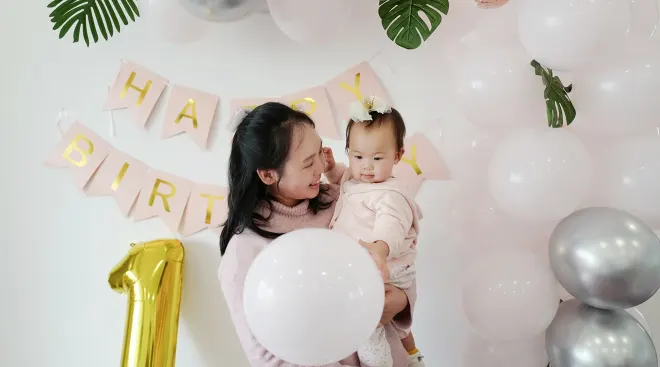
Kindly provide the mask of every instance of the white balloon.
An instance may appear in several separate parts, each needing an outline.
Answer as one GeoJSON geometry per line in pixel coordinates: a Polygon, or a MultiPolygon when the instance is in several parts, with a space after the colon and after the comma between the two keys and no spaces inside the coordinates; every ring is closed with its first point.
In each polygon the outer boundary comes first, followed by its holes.
{"type": "Polygon", "coordinates": [[[543,93],[544,87],[540,77],[536,76],[528,58],[520,47],[513,46],[505,47],[493,47],[486,44],[482,44],[471,52],[458,64],[454,74],[454,83],[458,103],[465,116],[476,125],[491,131],[506,131],[525,126],[531,121],[535,121],[546,115],[543,93]]]}
{"type": "Polygon", "coordinates": [[[355,0],[307,0],[303,1],[297,0],[268,0],[268,6],[271,14],[276,24],[284,34],[293,40],[300,43],[305,43],[325,41],[331,37],[339,34],[346,28],[352,11],[355,6],[355,0]]]}
{"type": "Polygon", "coordinates": [[[660,121],[660,56],[657,46],[647,42],[640,42],[627,37],[622,45],[599,55],[598,62],[575,72],[571,96],[577,111],[577,118],[571,126],[577,133],[587,135],[617,137],[654,133],[660,121]]]}
{"type": "Polygon", "coordinates": [[[627,211],[653,226],[660,223],[660,136],[651,136],[624,140],[611,146],[608,150],[598,158],[602,170],[598,181],[600,182],[599,189],[604,204],[627,211]]]}
{"type": "Polygon", "coordinates": [[[489,167],[489,183],[491,192],[501,209],[511,215],[523,219],[544,221],[561,219],[575,210],[585,197],[591,183],[592,175],[592,164],[589,154],[578,138],[564,128],[531,128],[518,131],[502,141],[496,149],[489,167]]]}
{"type": "Polygon", "coordinates": [[[178,0],[142,0],[141,7],[145,20],[150,32],[157,36],[174,43],[187,43],[197,41],[203,38],[210,32],[211,24],[192,15],[180,4],[178,0]]]}
{"type": "Polygon", "coordinates": [[[611,0],[524,0],[519,3],[518,28],[521,41],[531,56],[544,66],[553,69],[568,71],[572,70],[588,61],[599,41],[606,32],[610,14],[608,6],[611,0]]]}
{"type": "Polygon", "coordinates": [[[285,234],[276,239],[258,255],[248,271],[245,281],[243,301],[247,322],[254,336],[269,352],[290,363],[305,365],[323,365],[336,362],[352,354],[374,331],[381,317],[384,304],[384,287],[381,275],[369,253],[354,240],[343,234],[325,229],[302,229],[285,234]]]}

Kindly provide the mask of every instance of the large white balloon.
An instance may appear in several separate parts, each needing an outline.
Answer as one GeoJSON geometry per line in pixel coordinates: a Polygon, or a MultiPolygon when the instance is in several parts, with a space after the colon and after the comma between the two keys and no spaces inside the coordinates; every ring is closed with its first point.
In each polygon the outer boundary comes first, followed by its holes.
{"type": "Polygon", "coordinates": [[[544,87],[541,78],[535,75],[534,70],[530,65],[530,60],[519,45],[501,46],[495,46],[484,43],[465,54],[465,58],[458,64],[454,73],[455,89],[458,103],[465,116],[476,125],[492,131],[500,132],[522,127],[545,116],[544,87]]]}
{"type": "Polygon", "coordinates": [[[577,133],[585,135],[617,137],[655,133],[656,127],[660,122],[660,53],[657,46],[647,41],[637,41],[630,36],[619,43],[622,47],[616,47],[598,55],[598,61],[575,72],[571,97],[576,107],[577,117],[572,127],[577,133]]]}
{"type": "Polygon", "coordinates": [[[589,154],[578,138],[564,128],[522,129],[502,141],[497,148],[489,166],[489,182],[491,193],[502,210],[518,218],[532,220],[558,220],[573,212],[585,197],[591,183],[592,175],[592,164],[589,154]]]}
{"type": "Polygon", "coordinates": [[[599,190],[604,204],[625,210],[638,217],[653,226],[660,224],[660,136],[650,136],[624,140],[609,147],[608,151],[599,156],[599,190]]]}
{"type": "Polygon", "coordinates": [[[346,27],[350,19],[351,12],[355,5],[355,0],[307,0],[303,1],[297,0],[268,0],[268,6],[271,14],[275,22],[282,32],[295,41],[301,43],[305,43],[325,41],[331,37],[340,34],[346,27]]]}
{"type": "Polygon", "coordinates": [[[369,253],[354,240],[345,235],[325,229],[303,229],[287,233],[276,239],[255,259],[246,276],[243,301],[247,322],[255,338],[269,351],[287,362],[303,365],[323,365],[336,362],[352,354],[374,331],[381,317],[384,304],[384,287],[381,275],[369,253]]]}
{"type": "Polygon", "coordinates": [[[180,4],[178,0],[143,0],[140,6],[144,16],[149,31],[156,36],[167,40],[174,43],[187,43],[197,41],[203,38],[210,32],[211,24],[192,15],[180,4]]]}
{"type": "Polygon", "coordinates": [[[484,252],[471,263],[467,270],[462,292],[465,314],[475,332],[488,339],[505,340],[518,340],[532,337],[543,332],[553,319],[559,303],[555,279],[549,266],[544,264],[533,252],[504,247],[499,247],[484,252]]]}
{"type": "Polygon", "coordinates": [[[567,71],[572,70],[582,65],[588,60],[601,37],[606,33],[610,12],[609,4],[611,0],[522,0],[519,5],[518,24],[520,39],[531,56],[545,66],[553,69],[567,71]]]}

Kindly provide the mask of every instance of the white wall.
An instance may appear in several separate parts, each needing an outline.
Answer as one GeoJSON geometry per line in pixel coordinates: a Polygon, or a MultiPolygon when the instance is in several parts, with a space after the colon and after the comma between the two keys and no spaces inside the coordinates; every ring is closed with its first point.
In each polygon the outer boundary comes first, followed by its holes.
{"type": "MultiPolygon", "coordinates": [[[[1,132],[3,221],[0,227],[4,238],[3,251],[0,314],[2,318],[0,366],[117,366],[120,357],[127,299],[111,291],[107,284],[107,272],[125,253],[130,242],[173,236],[158,219],[136,223],[121,216],[111,198],[88,198],[75,188],[68,171],[44,168],[42,162],[60,137],[54,123],[58,112],[63,107],[119,149],[154,167],[203,183],[225,183],[228,134],[221,127],[212,132],[212,151],[203,154],[186,135],[161,141],[158,113],[146,131],[136,127],[123,112],[115,113],[116,137],[108,136],[108,114],[100,110],[108,85],[117,71],[120,57],[135,61],[179,83],[218,94],[224,109],[232,97],[280,95],[323,83],[346,68],[379,54],[371,63],[405,116],[411,132],[424,130],[433,119],[458,117],[442,85],[447,75],[438,57],[427,57],[434,52],[400,50],[387,39],[376,16],[377,1],[361,1],[349,30],[336,41],[325,45],[299,46],[280,33],[268,15],[258,15],[234,24],[218,26],[213,35],[200,43],[178,46],[150,37],[143,21],[129,26],[109,42],[89,47],[59,39],[51,29],[44,1],[1,2],[0,7],[1,132]]],[[[428,229],[425,240],[438,243],[420,264],[420,300],[415,327],[419,343],[433,359],[430,367],[460,366],[462,342],[467,333],[456,302],[459,266],[455,243],[444,227],[451,184],[436,183],[423,186],[422,201],[428,229]]],[[[178,366],[247,366],[234,333],[215,276],[220,259],[216,236],[208,232],[185,239],[187,255],[177,358],[178,366]]],[[[654,334],[660,334],[660,313],[644,306],[643,310],[654,325],[654,334]]],[[[337,153],[342,151],[341,142],[330,142],[337,153]]]]}

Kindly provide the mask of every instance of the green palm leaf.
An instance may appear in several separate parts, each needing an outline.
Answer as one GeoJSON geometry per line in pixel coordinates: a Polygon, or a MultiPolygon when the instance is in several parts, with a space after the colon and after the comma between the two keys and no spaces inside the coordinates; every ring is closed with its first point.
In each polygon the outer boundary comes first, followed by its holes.
{"type": "Polygon", "coordinates": [[[552,69],[545,68],[535,60],[530,63],[535,69],[535,74],[541,76],[544,86],[545,84],[544,97],[546,102],[547,118],[549,127],[558,128],[563,126],[565,119],[566,125],[570,125],[574,120],[576,116],[576,110],[569,96],[572,89],[572,85],[564,86],[560,78],[554,75],[552,69]]]}
{"type": "Polygon", "coordinates": [[[447,15],[449,10],[449,0],[380,0],[379,9],[379,16],[381,19],[383,28],[386,30],[388,37],[401,47],[408,49],[417,49],[435,31],[440,24],[442,19],[442,14],[447,15]],[[428,25],[426,20],[421,17],[420,13],[424,14],[428,21],[428,25]]]}
{"type": "Polygon", "coordinates": [[[113,36],[115,32],[119,33],[121,29],[121,23],[128,26],[129,20],[134,22],[140,14],[135,0],[54,0],[47,6],[54,9],[50,15],[54,30],[59,30],[59,39],[63,38],[73,27],[73,42],[79,42],[81,33],[86,46],[90,46],[90,38],[95,43],[99,41],[99,34],[106,40],[113,36]]]}

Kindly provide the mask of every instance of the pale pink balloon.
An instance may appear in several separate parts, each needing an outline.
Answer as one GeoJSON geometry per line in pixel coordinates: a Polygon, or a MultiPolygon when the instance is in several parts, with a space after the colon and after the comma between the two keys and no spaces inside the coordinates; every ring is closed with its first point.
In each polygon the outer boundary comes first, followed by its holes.
{"type": "Polygon", "coordinates": [[[453,227],[462,242],[462,249],[465,256],[473,256],[495,248],[508,247],[514,247],[531,251],[543,257],[547,257],[547,240],[554,225],[553,223],[529,223],[512,217],[500,209],[488,192],[480,191],[458,191],[452,213],[453,227]]]}
{"type": "Polygon", "coordinates": [[[190,14],[177,0],[143,0],[140,6],[144,16],[149,31],[157,37],[162,38],[173,43],[188,43],[197,41],[202,39],[208,35],[211,29],[211,24],[190,14]]]}
{"type": "Polygon", "coordinates": [[[548,364],[548,359],[545,347],[545,335],[542,333],[538,335],[520,340],[508,341],[487,340],[473,335],[468,341],[464,356],[463,367],[544,367],[548,364]]]}
{"type": "Polygon", "coordinates": [[[558,307],[559,299],[557,292],[556,281],[548,264],[546,264],[534,253],[517,249],[500,248],[486,252],[474,260],[468,269],[463,287],[463,304],[468,321],[476,333],[485,338],[499,340],[512,340],[535,336],[545,330],[552,320],[558,307]]]}
{"type": "Polygon", "coordinates": [[[531,58],[536,60],[546,67],[558,70],[571,71],[593,59],[593,51],[608,29],[610,14],[610,0],[524,0],[519,3],[518,10],[518,26],[520,38],[531,58]]]}
{"type": "Polygon", "coordinates": [[[509,6],[486,10],[475,6],[471,1],[453,1],[450,6],[450,15],[443,18],[441,27],[442,31],[437,32],[426,42],[437,43],[438,46],[447,51],[445,56],[460,63],[464,58],[463,53],[471,49],[483,48],[483,45],[501,45],[505,47],[515,45],[522,47],[519,40],[516,23],[517,12],[514,6],[509,6]]]}
{"type": "Polygon", "coordinates": [[[601,171],[597,177],[598,187],[602,204],[625,210],[654,226],[660,225],[660,136],[654,135],[646,137],[627,139],[611,145],[608,150],[597,158],[601,171]]]}
{"type": "Polygon", "coordinates": [[[494,134],[476,126],[463,118],[449,118],[435,123],[429,134],[429,139],[435,139],[441,155],[450,170],[451,179],[459,181],[462,187],[471,190],[482,189],[486,187],[489,162],[496,145],[497,138],[494,134]]]}
{"type": "Polygon", "coordinates": [[[521,47],[515,44],[505,46],[482,43],[465,53],[464,57],[456,67],[453,74],[453,87],[455,91],[458,105],[467,119],[476,125],[490,131],[512,131],[517,128],[528,127],[545,116],[545,106],[543,97],[544,85],[534,73],[529,58],[521,47]]]}
{"type": "MultiPolygon", "coordinates": [[[[591,187],[592,177],[592,165],[590,156],[580,140],[566,129],[546,128],[521,129],[502,141],[497,148],[489,166],[489,185],[491,193],[501,209],[515,217],[531,221],[551,221],[561,219],[575,210],[584,198],[591,187]]],[[[538,125],[544,122],[539,120],[538,125]]]]}
{"type": "Polygon", "coordinates": [[[322,42],[339,35],[345,30],[355,5],[355,0],[307,0],[303,1],[297,0],[269,0],[267,1],[270,12],[276,24],[284,34],[293,40],[300,43],[322,42]]]}
{"type": "Polygon", "coordinates": [[[510,1],[508,0],[475,0],[475,2],[479,8],[484,9],[495,9],[505,5],[510,1]]]}
{"type": "Polygon", "coordinates": [[[657,46],[648,41],[643,41],[628,37],[617,43],[621,47],[610,47],[598,55],[598,63],[590,63],[587,67],[575,72],[571,96],[577,111],[577,117],[571,128],[581,135],[616,137],[650,134],[654,133],[660,121],[660,62],[660,51],[657,46]]]}

